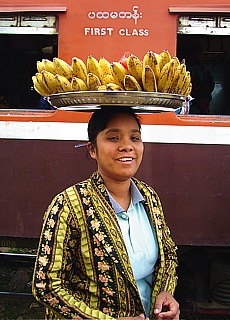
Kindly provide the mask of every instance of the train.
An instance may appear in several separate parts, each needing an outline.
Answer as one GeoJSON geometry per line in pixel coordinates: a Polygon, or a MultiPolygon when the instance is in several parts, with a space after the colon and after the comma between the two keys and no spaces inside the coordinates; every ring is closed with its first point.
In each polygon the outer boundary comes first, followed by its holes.
{"type": "Polygon", "coordinates": [[[85,60],[90,53],[97,58],[103,56],[112,61],[118,61],[126,51],[141,57],[149,50],[160,52],[166,48],[171,54],[183,57],[183,49],[191,44],[197,44],[202,47],[204,64],[212,73],[215,84],[208,114],[178,114],[172,111],[167,112],[141,112],[142,132],[145,149],[143,162],[136,176],[153,186],[160,196],[167,221],[174,239],[178,247],[180,277],[189,283],[197,309],[200,313],[230,314],[230,222],[229,218],[230,198],[230,110],[229,101],[230,7],[227,1],[218,4],[214,1],[192,1],[188,4],[178,0],[153,3],[149,1],[106,2],[58,0],[48,3],[42,0],[38,4],[32,0],[21,3],[12,0],[10,4],[6,2],[0,3],[0,37],[1,41],[0,58],[1,81],[0,92],[0,145],[1,183],[0,187],[1,203],[0,247],[19,248],[37,248],[44,213],[52,198],[68,186],[84,179],[96,169],[95,164],[88,156],[86,148],[87,138],[87,123],[92,112],[87,110],[64,110],[55,106],[41,105],[41,97],[33,89],[31,77],[36,71],[36,61],[46,58],[51,59],[58,56],[70,63],[72,57],[77,56],[85,60]]]}

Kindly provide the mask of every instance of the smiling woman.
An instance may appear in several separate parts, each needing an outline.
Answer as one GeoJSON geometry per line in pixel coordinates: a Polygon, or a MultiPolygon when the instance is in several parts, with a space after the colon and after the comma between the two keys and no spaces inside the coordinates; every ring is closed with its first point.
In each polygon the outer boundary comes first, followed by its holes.
{"type": "Polygon", "coordinates": [[[176,248],[166,224],[159,198],[154,189],[134,177],[141,163],[144,149],[141,137],[141,128],[140,121],[132,109],[127,107],[104,107],[93,114],[88,125],[88,149],[90,156],[97,161],[97,170],[86,180],[75,184],[56,196],[46,212],[34,271],[33,286],[33,293],[37,299],[45,305],[50,319],[64,318],[79,319],[153,319],[157,315],[159,319],[179,320],[179,306],[173,296],[177,281],[176,272],[177,263],[176,248]]]}

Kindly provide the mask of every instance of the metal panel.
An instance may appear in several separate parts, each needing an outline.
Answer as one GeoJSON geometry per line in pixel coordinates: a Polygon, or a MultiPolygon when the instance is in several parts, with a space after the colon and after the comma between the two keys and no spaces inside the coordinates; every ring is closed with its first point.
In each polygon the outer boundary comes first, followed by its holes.
{"type": "Polygon", "coordinates": [[[225,28],[229,28],[230,30],[230,17],[220,17],[220,27],[225,28]]]}
{"type": "Polygon", "coordinates": [[[57,34],[57,17],[53,15],[40,14],[38,15],[29,15],[23,14],[24,15],[17,14],[19,15],[7,14],[0,14],[0,33],[5,34],[57,34]]]}
{"type": "Polygon", "coordinates": [[[190,27],[216,27],[216,22],[217,18],[215,17],[207,17],[189,16],[183,16],[178,18],[179,26],[190,27]]]}
{"type": "Polygon", "coordinates": [[[8,14],[10,15],[5,16],[7,15],[0,15],[0,31],[2,28],[11,27],[16,27],[18,24],[18,16],[16,15],[12,15],[8,14]]]}
{"type": "Polygon", "coordinates": [[[182,16],[178,18],[178,31],[176,31],[180,34],[194,34],[215,35],[229,35],[230,33],[230,17],[210,16],[182,16]]]}

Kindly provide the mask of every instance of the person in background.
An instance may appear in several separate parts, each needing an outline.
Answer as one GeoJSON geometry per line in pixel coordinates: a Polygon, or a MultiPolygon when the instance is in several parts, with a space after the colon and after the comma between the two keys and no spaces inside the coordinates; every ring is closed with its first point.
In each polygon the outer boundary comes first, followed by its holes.
{"type": "Polygon", "coordinates": [[[121,319],[164,319],[179,320],[179,305],[173,296],[177,281],[176,269],[178,264],[175,244],[170,235],[169,229],[166,223],[159,197],[152,187],[134,177],[142,161],[144,147],[141,137],[141,127],[140,120],[130,107],[103,107],[94,112],[90,119],[88,126],[89,141],[87,146],[89,154],[97,163],[97,171],[84,181],[77,183],[54,197],[44,216],[44,221],[34,270],[33,283],[33,293],[37,300],[47,306],[47,319],[121,319]]]}
{"type": "Polygon", "coordinates": [[[210,102],[212,99],[212,93],[214,89],[215,85],[212,75],[205,65],[204,65],[202,61],[203,55],[202,47],[197,44],[190,44],[186,49],[184,53],[185,61],[187,70],[191,72],[192,88],[191,96],[194,100],[191,101],[190,109],[190,113],[195,114],[208,114],[210,111],[209,106],[210,108],[210,102]]]}

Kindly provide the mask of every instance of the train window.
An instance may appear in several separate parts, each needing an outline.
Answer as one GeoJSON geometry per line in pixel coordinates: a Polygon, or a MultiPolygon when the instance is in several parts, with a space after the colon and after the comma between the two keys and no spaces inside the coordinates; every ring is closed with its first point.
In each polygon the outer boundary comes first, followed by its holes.
{"type": "Polygon", "coordinates": [[[39,109],[42,100],[38,93],[33,88],[32,77],[36,72],[36,62],[44,58],[51,59],[58,54],[58,43],[57,20],[56,16],[42,15],[20,15],[10,14],[6,15],[0,14],[0,41],[1,45],[0,52],[0,66],[1,70],[0,87],[0,109],[39,109]]]}
{"type": "Polygon", "coordinates": [[[190,113],[201,114],[224,115],[230,115],[230,108],[229,104],[230,96],[230,83],[229,76],[230,68],[229,64],[230,54],[230,17],[200,16],[187,16],[178,18],[177,45],[177,54],[180,59],[185,58],[187,69],[191,71],[193,87],[192,95],[194,99],[190,109],[190,113]]]}

